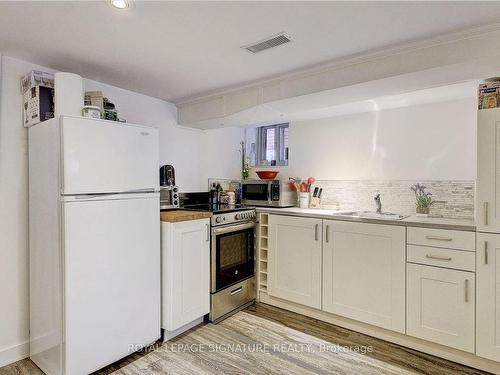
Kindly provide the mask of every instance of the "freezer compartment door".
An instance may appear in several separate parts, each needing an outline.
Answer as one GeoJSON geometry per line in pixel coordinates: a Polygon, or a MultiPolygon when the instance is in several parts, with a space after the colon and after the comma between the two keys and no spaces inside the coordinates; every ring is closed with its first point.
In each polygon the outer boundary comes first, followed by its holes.
{"type": "Polygon", "coordinates": [[[150,189],[159,190],[159,138],[158,129],[154,128],[99,120],[61,116],[62,194],[66,195],[96,193],[137,191],[150,189]]]}
{"type": "Polygon", "coordinates": [[[63,202],[64,248],[65,321],[64,325],[65,359],[64,363],[65,373],[75,375],[91,373],[130,354],[140,346],[152,343],[160,337],[160,266],[160,235],[159,202],[157,198],[112,199],[63,202]]]}

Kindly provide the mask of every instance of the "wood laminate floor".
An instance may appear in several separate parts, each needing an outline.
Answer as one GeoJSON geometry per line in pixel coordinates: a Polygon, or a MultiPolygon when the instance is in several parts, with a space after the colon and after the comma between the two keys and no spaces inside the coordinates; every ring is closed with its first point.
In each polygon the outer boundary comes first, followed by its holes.
{"type": "MultiPolygon", "coordinates": [[[[160,344],[151,352],[134,354],[121,361],[98,372],[94,375],[106,375],[211,374],[294,374],[298,375],[317,374],[426,374],[445,375],[468,374],[486,374],[480,371],[459,365],[455,363],[396,345],[307,317],[263,304],[256,304],[236,314],[217,325],[209,324],[198,326],[167,343],[160,344]]],[[[31,361],[26,359],[0,369],[0,375],[44,375],[31,361]]]]}

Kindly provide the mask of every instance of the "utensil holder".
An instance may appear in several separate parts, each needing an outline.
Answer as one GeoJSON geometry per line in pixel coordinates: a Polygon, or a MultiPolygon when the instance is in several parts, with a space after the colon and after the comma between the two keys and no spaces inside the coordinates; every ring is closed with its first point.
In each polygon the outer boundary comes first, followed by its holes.
{"type": "Polygon", "coordinates": [[[321,204],[321,199],[317,197],[313,197],[309,199],[311,200],[310,201],[309,206],[311,208],[320,208],[321,204]]]}
{"type": "Polygon", "coordinates": [[[311,195],[307,192],[300,192],[299,195],[299,208],[309,208],[310,196],[311,195]]]}

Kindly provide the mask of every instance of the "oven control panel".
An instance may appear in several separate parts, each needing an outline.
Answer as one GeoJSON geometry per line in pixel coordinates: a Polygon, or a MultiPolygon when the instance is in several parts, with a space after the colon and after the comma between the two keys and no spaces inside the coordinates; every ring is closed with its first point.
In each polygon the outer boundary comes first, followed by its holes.
{"type": "Polygon", "coordinates": [[[255,211],[245,211],[241,212],[237,212],[234,216],[235,220],[245,220],[254,219],[255,217],[255,211]]]}
{"type": "Polygon", "coordinates": [[[224,213],[216,214],[211,218],[211,222],[212,226],[226,225],[240,222],[244,222],[254,220],[256,216],[255,210],[245,210],[243,211],[230,212],[224,213]]]}

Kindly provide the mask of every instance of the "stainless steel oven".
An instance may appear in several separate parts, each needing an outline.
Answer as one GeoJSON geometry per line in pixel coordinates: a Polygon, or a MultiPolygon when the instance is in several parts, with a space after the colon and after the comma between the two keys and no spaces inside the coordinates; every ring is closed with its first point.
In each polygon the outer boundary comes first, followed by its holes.
{"type": "Polygon", "coordinates": [[[296,194],[286,189],[286,185],[283,181],[277,180],[242,180],[242,203],[248,205],[261,206],[290,207],[294,206],[296,202],[296,194]]]}
{"type": "Polygon", "coordinates": [[[211,308],[209,319],[216,322],[223,319],[234,312],[253,302],[256,296],[255,281],[255,210],[243,211],[214,215],[212,219],[211,254],[211,308]]]}

